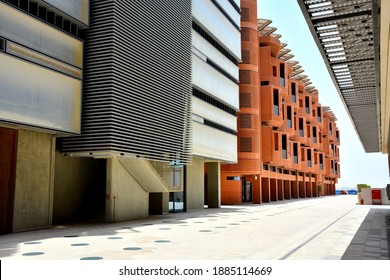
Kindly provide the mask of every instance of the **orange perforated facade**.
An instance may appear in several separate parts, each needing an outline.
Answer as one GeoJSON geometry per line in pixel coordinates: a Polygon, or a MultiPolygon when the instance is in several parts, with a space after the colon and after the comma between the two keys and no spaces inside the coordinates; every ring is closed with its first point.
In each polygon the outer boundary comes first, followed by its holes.
{"type": "Polygon", "coordinates": [[[221,164],[221,204],[239,204],[246,202],[261,203],[288,199],[314,197],[321,195],[334,195],[336,182],[340,176],[339,154],[340,134],[336,124],[336,119],[328,107],[320,106],[318,92],[311,84],[305,75],[298,75],[303,71],[297,71],[297,62],[288,61],[278,36],[268,32],[260,32],[267,24],[257,19],[257,0],[241,0],[241,34],[242,62],[239,66],[240,74],[240,111],[238,115],[238,164],[221,164]]]}

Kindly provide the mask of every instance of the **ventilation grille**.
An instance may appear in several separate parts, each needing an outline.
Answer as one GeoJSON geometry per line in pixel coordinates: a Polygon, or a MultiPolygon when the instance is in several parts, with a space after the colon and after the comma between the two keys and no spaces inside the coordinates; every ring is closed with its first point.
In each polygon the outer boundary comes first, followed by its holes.
{"type": "Polygon", "coordinates": [[[248,137],[240,137],[240,150],[238,151],[243,152],[252,152],[252,138],[248,137]]]}
{"type": "Polygon", "coordinates": [[[250,84],[251,82],[250,71],[245,70],[241,70],[239,71],[239,75],[240,83],[243,84],[250,84]]]}
{"type": "Polygon", "coordinates": [[[252,106],[251,93],[246,93],[240,92],[240,96],[239,99],[240,103],[240,107],[249,108],[253,107],[252,106]]]}
{"type": "Polygon", "coordinates": [[[242,8],[241,11],[241,21],[249,21],[249,8],[242,8]]]}
{"type": "Polygon", "coordinates": [[[239,120],[240,128],[251,128],[252,126],[251,122],[252,118],[253,117],[249,114],[240,114],[239,116],[239,120]]]}
{"type": "Polygon", "coordinates": [[[243,27],[241,30],[241,40],[244,41],[250,41],[250,35],[249,28],[243,27]]]}
{"type": "Polygon", "coordinates": [[[117,154],[142,157],[147,159],[167,161],[178,160],[184,163],[190,163],[192,156],[191,101],[191,0],[154,2],[135,1],[91,1],[90,29],[85,34],[85,60],[82,129],[81,136],[63,139],[62,152],[76,155],[81,153],[93,156],[98,153],[117,154]],[[175,11],[175,17],[171,17],[173,11],[175,11]]]}
{"type": "Polygon", "coordinates": [[[251,52],[248,50],[242,50],[242,63],[246,64],[250,64],[251,62],[251,52]]]}

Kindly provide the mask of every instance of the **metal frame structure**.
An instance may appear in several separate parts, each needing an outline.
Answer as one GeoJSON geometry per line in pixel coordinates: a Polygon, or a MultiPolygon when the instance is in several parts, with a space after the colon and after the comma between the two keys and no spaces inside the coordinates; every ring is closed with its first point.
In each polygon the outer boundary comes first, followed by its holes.
{"type": "Polygon", "coordinates": [[[380,109],[379,66],[379,51],[378,0],[297,0],[336,87],[342,99],[366,152],[379,152],[381,147],[380,109]]]}

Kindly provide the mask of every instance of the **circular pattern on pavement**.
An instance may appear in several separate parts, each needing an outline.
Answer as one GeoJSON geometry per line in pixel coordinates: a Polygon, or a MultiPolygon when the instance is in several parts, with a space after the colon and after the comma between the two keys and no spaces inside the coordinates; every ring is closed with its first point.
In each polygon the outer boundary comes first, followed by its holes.
{"type": "Polygon", "coordinates": [[[103,258],[104,257],[100,257],[96,256],[97,257],[84,257],[79,260],[102,260],[103,258]]]}
{"type": "Polygon", "coordinates": [[[22,254],[24,256],[36,256],[46,254],[43,252],[31,252],[22,254]]]}
{"type": "Polygon", "coordinates": [[[123,248],[123,250],[134,251],[142,250],[142,248],[138,247],[125,247],[127,248],[123,248]]]}
{"type": "Polygon", "coordinates": [[[76,246],[74,247],[83,246],[88,246],[91,244],[85,243],[73,243],[75,244],[71,244],[71,246],[76,246]]]}

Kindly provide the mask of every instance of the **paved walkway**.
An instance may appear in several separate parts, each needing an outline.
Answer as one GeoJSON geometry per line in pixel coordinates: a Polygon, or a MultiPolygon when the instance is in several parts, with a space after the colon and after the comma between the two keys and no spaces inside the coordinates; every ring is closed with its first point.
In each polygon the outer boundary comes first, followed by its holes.
{"type": "MultiPolygon", "coordinates": [[[[257,205],[225,206],[219,209],[212,209],[153,217],[143,220],[111,224],[87,224],[59,225],[49,229],[0,236],[0,259],[29,259],[46,260],[50,259],[67,260],[88,259],[123,260],[127,259],[148,260],[168,260],[172,259],[183,260],[242,260],[315,259],[336,259],[349,258],[350,244],[354,237],[359,238],[358,242],[366,244],[371,238],[377,227],[366,234],[360,234],[360,230],[367,229],[365,225],[361,228],[362,223],[367,218],[373,224],[380,226],[383,235],[383,213],[390,213],[390,207],[383,207],[379,212],[376,207],[356,205],[356,196],[348,195],[286,201],[257,205]]],[[[381,234],[380,253],[375,255],[378,259],[385,259],[385,240],[381,234]]],[[[367,249],[374,250],[374,243],[367,243],[367,249]]],[[[363,259],[368,254],[358,255],[363,259]]]]}

